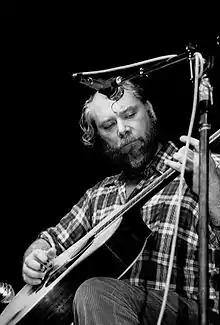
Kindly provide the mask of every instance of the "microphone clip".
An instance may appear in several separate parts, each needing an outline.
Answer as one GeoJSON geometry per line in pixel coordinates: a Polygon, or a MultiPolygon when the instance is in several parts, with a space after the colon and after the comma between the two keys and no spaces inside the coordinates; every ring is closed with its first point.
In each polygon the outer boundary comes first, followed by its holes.
{"type": "Polygon", "coordinates": [[[110,100],[117,101],[122,97],[124,93],[124,89],[122,86],[122,82],[123,80],[121,76],[113,77],[106,80],[102,79],[95,79],[90,76],[86,76],[79,73],[74,76],[76,81],[77,81],[103,94],[109,98],[110,100]]]}
{"type": "Polygon", "coordinates": [[[105,82],[104,83],[102,88],[100,88],[99,92],[100,92],[108,97],[110,100],[117,101],[122,97],[124,93],[124,89],[122,86],[122,77],[120,76],[116,77],[111,78],[105,82]]]}

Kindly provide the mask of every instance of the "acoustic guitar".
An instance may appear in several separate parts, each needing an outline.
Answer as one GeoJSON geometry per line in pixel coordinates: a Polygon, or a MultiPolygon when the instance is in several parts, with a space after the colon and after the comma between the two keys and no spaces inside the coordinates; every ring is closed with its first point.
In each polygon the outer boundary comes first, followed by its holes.
{"type": "Polygon", "coordinates": [[[100,276],[119,278],[128,277],[132,266],[142,252],[147,240],[152,233],[140,216],[139,208],[142,203],[154,195],[159,189],[163,187],[178,175],[179,173],[170,169],[158,178],[157,178],[145,188],[138,193],[125,204],[115,210],[102,220],[82,238],[61,254],[55,258],[52,267],[47,272],[42,284],[35,286],[25,285],[5,308],[0,316],[0,325],[14,325],[19,323],[21,325],[51,324],[56,325],[60,324],[65,325],[71,324],[72,320],[72,302],[76,291],[80,284],[89,278],[100,276]]]}
{"type": "Polygon", "coordinates": [[[114,218],[116,215],[114,211],[113,221],[109,220],[100,227],[100,225],[94,229],[66,251],[55,258],[52,266],[47,272],[42,284],[35,286],[25,285],[12,300],[0,316],[0,325],[14,325],[18,323],[23,325],[46,324],[58,324],[69,325],[72,321],[72,302],[76,291],[80,284],[89,278],[96,276],[105,276],[117,278],[122,278],[129,270],[143,249],[147,239],[151,233],[149,229],[138,215],[129,213],[123,217],[114,218]]]}
{"type": "MultiPolygon", "coordinates": [[[[16,295],[3,311],[0,316],[0,325],[13,325],[17,324],[22,325],[68,325],[72,324],[72,302],[77,288],[87,279],[100,276],[111,277],[121,279],[124,277],[129,277],[129,273],[133,265],[141,254],[145,246],[148,239],[152,233],[140,216],[139,210],[140,206],[176,177],[180,174],[170,168],[164,173],[149,184],[126,203],[115,210],[102,220],[90,231],[83,237],[60,255],[54,259],[54,263],[47,271],[42,284],[35,286],[25,285],[16,295]]],[[[220,129],[217,133],[210,137],[210,143],[219,137],[220,129]]]]}

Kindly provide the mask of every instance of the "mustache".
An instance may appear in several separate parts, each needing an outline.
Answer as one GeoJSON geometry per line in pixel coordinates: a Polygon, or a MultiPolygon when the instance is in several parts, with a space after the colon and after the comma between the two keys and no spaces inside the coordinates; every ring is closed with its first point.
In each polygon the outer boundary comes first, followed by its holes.
{"type": "Polygon", "coordinates": [[[136,139],[125,139],[123,140],[122,140],[118,149],[119,149],[119,150],[125,146],[134,142],[138,140],[136,139]]]}
{"type": "Polygon", "coordinates": [[[122,149],[126,146],[133,143],[138,141],[142,143],[143,146],[144,142],[144,139],[141,137],[138,138],[134,137],[129,137],[122,139],[120,144],[119,147],[112,147],[110,146],[106,143],[104,144],[106,153],[110,153],[114,155],[114,157],[119,156],[123,156],[124,154],[123,152],[122,154],[122,149]]]}
{"type": "Polygon", "coordinates": [[[132,136],[131,138],[131,136],[123,139],[122,138],[120,145],[118,149],[120,150],[122,148],[127,145],[137,141],[144,141],[143,138],[140,137],[138,138],[132,136]]]}

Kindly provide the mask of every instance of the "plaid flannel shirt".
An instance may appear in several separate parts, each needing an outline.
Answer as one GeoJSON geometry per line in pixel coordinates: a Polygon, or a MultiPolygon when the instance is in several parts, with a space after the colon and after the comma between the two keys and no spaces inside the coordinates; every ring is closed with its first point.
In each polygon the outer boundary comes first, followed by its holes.
{"type": "MultiPolygon", "coordinates": [[[[171,246],[175,226],[177,203],[178,201],[179,175],[143,205],[140,212],[144,221],[153,232],[149,239],[143,252],[133,266],[130,276],[130,280],[131,284],[144,286],[153,289],[164,290],[166,284],[171,246]]],[[[126,203],[129,198],[126,198],[125,182],[122,174],[108,177],[88,190],[76,205],[74,205],[70,212],[65,215],[55,227],[51,227],[41,233],[39,237],[43,238],[56,248],[58,255],[69,247],[89,231],[95,225],[117,207],[126,203]]],[[[198,222],[199,218],[198,205],[198,196],[193,193],[185,182],[183,188],[176,247],[169,289],[177,292],[191,299],[198,300],[199,269],[198,256],[198,222]]],[[[219,313],[219,294],[220,244],[214,230],[209,223],[208,228],[208,263],[209,295],[208,306],[215,312],[219,313]]],[[[168,169],[168,166],[163,163],[165,158],[170,159],[177,149],[173,143],[170,142],[160,150],[155,157],[147,170],[146,177],[140,181],[136,188],[132,193],[133,196],[168,169]]],[[[217,155],[216,164],[219,169],[219,156],[217,155]]]]}

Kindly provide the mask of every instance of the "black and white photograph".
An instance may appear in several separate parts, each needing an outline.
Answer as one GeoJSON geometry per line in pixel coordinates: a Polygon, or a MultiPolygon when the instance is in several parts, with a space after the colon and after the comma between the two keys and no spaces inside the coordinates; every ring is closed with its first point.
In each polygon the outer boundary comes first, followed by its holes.
{"type": "Polygon", "coordinates": [[[95,22],[85,19],[78,14],[73,24],[70,18],[62,19],[57,16],[46,19],[36,15],[33,19],[6,17],[2,20],[1,45],[1,161],[1,209],[0,325],[106,325],[123,324],[130,325],[219,324],[220,287],[220,32],[214,28],[203,33],[200,28],[182,31],[162,28],[158,32],[144,22],[140,25],[128,21],[125,26],[116,15],[101,22],[98,13],[95,22]]]}

